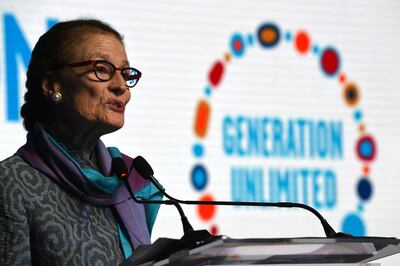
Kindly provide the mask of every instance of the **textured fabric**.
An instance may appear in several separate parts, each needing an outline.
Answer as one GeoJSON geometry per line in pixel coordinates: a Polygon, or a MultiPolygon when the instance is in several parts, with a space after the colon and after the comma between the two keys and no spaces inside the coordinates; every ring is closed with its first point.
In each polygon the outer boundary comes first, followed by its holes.
{"type": "MultiPolygon", "coordinates": [[[[114,193],[108,193],[101,190],[90,182],[85,176],[81,169],[69,154],[64,151],[43,129],[42,125],[36,124],[33,130],[30,130],[27,135],[27,143],[18,150],[18,154],[24,158],[32,167],[39,170],[67,191],[78,197],[83,201],[98,206],[111,206],[115,209],[119,223],[128,234],[130,241],[134,248],[143,244],[150,244],[150,233],[147,229],[146,210],[143,205],[134,203],[130,198],[128,190],[123,186],[114,193]]],[[[111,161],[111,157],[101,140],[97,141],[94,151],[101,174],[105,176],[112,176],[111,161]]],[[[123,154],[122,156],[125,162],[130,169],[130,174],[127,180],[135,194],[150,183],[144,179],[131,167],[133,159],[123,154]]],[[[154,195],[148,195],[150,198],[154,195]]],[[[160,207],[156,204],[156,208],[160,207]]]]}
{"type": "Polygon", "coordinates": [[[117,265],[123,262],[123,255],[119,245],[117,227],[111,208],[87,204],[63,190],[49,178],[30,166],[18,156],[13,156],[0,163],[0,265],[117,265]]]}

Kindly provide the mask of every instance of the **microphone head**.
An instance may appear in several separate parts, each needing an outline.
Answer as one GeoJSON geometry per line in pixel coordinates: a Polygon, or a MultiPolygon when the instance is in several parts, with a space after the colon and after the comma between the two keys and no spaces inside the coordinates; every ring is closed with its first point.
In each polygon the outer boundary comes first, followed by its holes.
{"type": "Polygon", "coordinates": [[[116,157],[112,159],[112,167],[113,171],[119,179],[124,179],[128,177],[129,176],[129,172],[127,167],[124,161],[121,157],[116,157]]]}
{"type": "Polygon", "coordinates": [[[145,179],[150,179],[150,177],[154,175],[154,172],[152,168],[148,162],[142,157],[141,156],[137,156],[134,160],[133,158],[133,166],[138,173],[145,179]]]}

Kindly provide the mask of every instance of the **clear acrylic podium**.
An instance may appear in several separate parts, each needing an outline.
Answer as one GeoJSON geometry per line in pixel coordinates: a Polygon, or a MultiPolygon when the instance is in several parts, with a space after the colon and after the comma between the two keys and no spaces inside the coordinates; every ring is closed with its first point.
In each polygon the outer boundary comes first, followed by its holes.
{"type": "Polygon", "coordinates": [[[292,264],[303,265],[380,265],[371,262],[377,259],[400,253],[400,240],[395,238],[365,237],[323,238],[292,238],[258,239],[235,239],[220,236],[209,238],[203,241],[196,241],[190,243],[172,239],[160,238],[152,245],[139,247],[133,256],[120,266],[140,265],[145,266],[152,265],[156,266],[169,265],[173,266],[194,265],[288,265],[292,264]]]}

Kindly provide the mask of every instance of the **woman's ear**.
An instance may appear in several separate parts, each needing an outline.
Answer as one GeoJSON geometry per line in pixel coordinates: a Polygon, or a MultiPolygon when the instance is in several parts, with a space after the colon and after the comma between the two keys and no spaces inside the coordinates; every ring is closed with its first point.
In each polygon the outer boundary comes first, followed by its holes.
{"type": "Polygon", "coordinates": [[[42,90],[43,94],[47,97],[51,97],[55,92],[57,92],[61,93],[61,84],[53,79],[48,78],[44,78],[42,82],[42,90]]]}

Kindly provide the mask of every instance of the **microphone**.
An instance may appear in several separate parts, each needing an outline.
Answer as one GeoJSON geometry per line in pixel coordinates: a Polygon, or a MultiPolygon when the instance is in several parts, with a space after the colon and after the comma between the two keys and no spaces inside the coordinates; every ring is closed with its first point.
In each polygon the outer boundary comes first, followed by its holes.
{"type": "Polygon", "coordinates": [[[134,194],[132,190],[128,180],[129,172],[126,165],[124,161],[121,157],[117,157],[112,159],[112,168],[117,177],[122,180],[125,186],[130,194],[132,198],[136,203],[143,204],[159,204],[174,205],[177,209],[181,218],[183,228],[184,236],[189,234],[194,231],[193,228],[186,217],[182,208],[179,203],[173,200],[149,200],[137,199],[134,194]]]}
{"type": "Polygon", "coordinates": [[[190,205],[213,205],[236,206],[264,206],[268,207],[291,208],[299,208],[304,209],[314,214],[318,218],[322,225],[325,233],[326,237],[330,238],[339,237],[352,237],[351,235],[341,232],[337,233],[317,210],[308,205],[300,203],[288,202],[244,202],[222,201],[199,201],[183,200],[177,199],[171,196],[162,189],[161,186],[155,178],[153,170],[147,161],[143,157],[139,156],[133,160],[133,166],[140,175],[144,178],[151,181],[164,196],[170,200],[174,201],[178,203],[190,205]]]}

